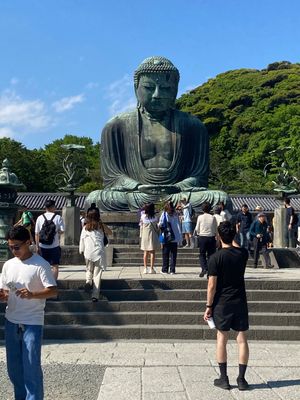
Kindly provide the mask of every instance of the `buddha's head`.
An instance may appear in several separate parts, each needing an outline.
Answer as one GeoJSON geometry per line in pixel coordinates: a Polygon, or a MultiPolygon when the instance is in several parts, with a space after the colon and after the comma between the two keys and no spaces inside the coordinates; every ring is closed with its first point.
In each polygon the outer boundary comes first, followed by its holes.
{"type": "Polygon", "coordinates": [[[178,89],[179,75],[178,69],[167,59],[163,57],[151,57],[144,60],[136,70],[134,76],[134,86],[139,105],[144,108],[150,113],[155,113],[164,112],[174,107],[178,89]]]}

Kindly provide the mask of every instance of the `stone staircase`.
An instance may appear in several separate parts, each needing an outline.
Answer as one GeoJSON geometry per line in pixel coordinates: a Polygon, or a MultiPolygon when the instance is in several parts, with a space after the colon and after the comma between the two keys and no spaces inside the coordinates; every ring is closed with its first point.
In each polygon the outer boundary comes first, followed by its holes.
{"type": "MultiPolygon", "coordinates": [[[[137,245],[119,245],[116,247],[114,247],[113,254],[113,264],[117,266],[130,267],[138,267],[143,265],[143,253],[137,245]]],[[[191,267],[195,267],[195,272],[198,271],[200,272],[199,259],[199,249],[197,248],[193,249],[189,248],[178,248],[177,261],[177,267],[185,267],[183,266],[191,267]]],[[[157,250],[155,264],[160,271],[162,264],[162,252],[157,250]]],[[[253,257],[249,256],[247,267],[252,269],[254,265],[253,257]]],[[[258,263],[259,267],[261,264],[261,260],[258,263]]]]}
{"type": "MultiPolygon", "coordinates": [[[[84,281],[69,280],[59,281],[59,300],[48,300],[46,307],[44,338],[55,340],[85,340],[148,339],[193,340],[214,339],[217,331],[209,329],[202,317],[206,301],[206,279],[168,279],[160,280],[157,275],[155,279],[103,279],[102,284],[102,299],[97,303],[92,303],[89,296],[83,289],[84,281]]],[[[246,283],[251,327],[248,338],[255,340],[300,340],[300,286],[298,280],[263,280],[248,279],[246,283]]],[[[5,304],[0,303],[0,340],[4,337],[3,329],[5,304]]]]}

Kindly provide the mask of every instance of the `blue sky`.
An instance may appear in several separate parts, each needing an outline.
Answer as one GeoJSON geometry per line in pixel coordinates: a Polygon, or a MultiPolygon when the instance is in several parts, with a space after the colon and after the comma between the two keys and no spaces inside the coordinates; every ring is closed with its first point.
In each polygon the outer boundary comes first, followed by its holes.
{"type": "Polygon", "coordinates": [[[263,68],[272,62],[284,60],[300,63],[300,1],[292,0],[123,0],[0,0],[0,137],[7,136],[21,142],[28,148],[39,148],[67,134],[91,137],[95,142],[100,140],[100,133],[106,121],[114,115],[134,106],[133,73],[142,60],[149,56],[158,55],[166,56],[177,66],[181,75],[179,95],[203,83],[208,79],[228,70],[242,68],[263,68]]]}

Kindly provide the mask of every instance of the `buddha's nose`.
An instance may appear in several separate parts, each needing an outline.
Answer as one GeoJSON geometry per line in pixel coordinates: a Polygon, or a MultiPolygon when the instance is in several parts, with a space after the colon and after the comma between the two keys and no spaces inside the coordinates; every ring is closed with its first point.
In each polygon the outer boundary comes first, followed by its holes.
{"type": "Polygon", "coordinates": [[[156,86],[155,90],[152,97],[155,98],[159,98],[161,97],[160,93],[160,89],[159,86],[156,86]]]}

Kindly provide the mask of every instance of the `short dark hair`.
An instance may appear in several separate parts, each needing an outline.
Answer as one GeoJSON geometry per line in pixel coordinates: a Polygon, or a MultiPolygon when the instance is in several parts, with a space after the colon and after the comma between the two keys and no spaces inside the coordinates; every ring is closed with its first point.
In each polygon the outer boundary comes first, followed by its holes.
{"type": "Polygon", "coordinates": [[[241,208],[249,208],[247,204],[243,204],[241,208]]]}
{"type": "Polygon", "coordinates": [[[234,239],[236,232],[236,227],[229,221],[223,221],[225,222],[221,222],[218,227],[218,232],[222,240],[225,244],[231,244],[234,239]]]}
{"type": "Polygon", "coordinates": [[[285,196],[284,201],[286,204],[290,204],[290,198],[286,197],[285,196]]]}
{"type": "Polygon", "coordinates": [[[204,213],[209,213],[211,209],[211,207],[210,203],[206,202],[202,204],[202,209],[204,213]]]}
{"type": "Polygon", "coordinates": [[[50,208],[55,207],[55,201],[51,199],[47,199],[49,200],[46,200],[45,204],[45,208],[50,208]]]}
{"type": "Polygon", "coordinates": [[[16,226],[11,228],[8,232],[6,236],[6,240],[16,240],[25,241],[30,240],[30,234],[28,230],[24,226],[18,225],[16,226]]]}

